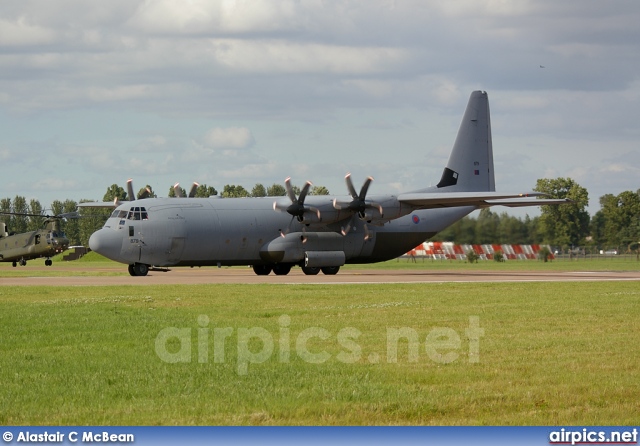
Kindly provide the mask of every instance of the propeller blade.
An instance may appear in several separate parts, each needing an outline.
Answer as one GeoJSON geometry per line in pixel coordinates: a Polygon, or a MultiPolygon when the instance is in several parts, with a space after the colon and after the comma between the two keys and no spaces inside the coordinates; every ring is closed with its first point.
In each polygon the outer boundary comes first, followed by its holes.
{"type": "Polygon", "coordinates": [[[127,201],[133,201],[135,200],[135,196],[133,190],[132,179],[128,179],[127,182],[127,201]]]}
{"type": "Polygon", "coordinates": [[[317,216],[318,220],[320,220],[320,211],[316,208],[304,205],[304,203],[312,185],[310,181],[306,182],[298,197],[296,197],[295,192],[291,183],[291,177],[287,177],[285,180],[285,184],[286,194],[291,202],[292,203],[286,206],[276,200],[273,205],[274,211],[285,211],[296,218],[301,223],[305,222],[304,216],[306,212],[314,212],[317,216]]]}
{"type": "Polygon", "coordinates": [[[295,194],[291,185],[291,177],[287,177],[285,180],[285,187],[287,195],[293,204],[297,201],[295,194]]]}
{"type": "Polygon", "coordinates": [[[289,205],[284,205],[275,201],[273,204],[273,208],[275,211],[286,212],[288,208],[289,205]]]}
{"type": "Polygon", "coordinates": [[[350,232],[351,228],[352,219],[351,221],[350,219],[346,227],[347,228],[343,227],[341,228],[341,232],[343,236],[345,236],[350,232]]]}
{"type": "Polygon", "coordinates": [[[365,233],[364,240],[367,241],[370,239],[371,239],[372,235],[371,231],[369,229],[367,224],[364,224],[364,229],[365,233]]]}
{"type": "Polygon", "coordinates": [[[319,209],[315,207],[308,206],[306,207],[308,211],[316,213],[318,220],[321,220],[321,214],[319,209]]]}
{"type": "Polygon", "coordinates": [[[293,215],[285,231],[280,230],[280,235],[284,238],[291,230],[291,225],[293,221],[294,217],[293,215]]]}
{"type": "Polygon", "coordinates": [[[194,182],[192,186],[188,195],[189,198],[193,198],[196,196],[197,190],[199,186],[199,183],[195,182],[194,182]]]}
{"type": "Polygon", "coordinates": [[[145,189],[140,196],[139,199],[144,199],[148,198],[151,194],[151,190],[149,188],[145,188],[145,189]]]}
{"type": "Polygon", "coordinates": [[[173,186],[176,197],[180,198],[184,198],[182,191],[180,187],[179,182],[177,183],[175,183],[174,186],[173,186]]]}
{"type": "Polygon", "coordinates": [[[300,205],[303,205],[310,188],[310,186],[313,184],[309,181],[308,180],[300,193],[300,194],[297,201],[300,205]]]}
{"type": "Polygon", "coordinates": [[[366,197],[369,187],[373,179],[372,177],[368,177],[365,181],[361,189],[360,193],[358,197],[361,201],[364,201],[366,197]]]}
{"type": "Polygon", "coordinates": [[[334,209],[340,210],[347,209],[349,205],[349,203],[341,202],[336,199],[333,200],[333,205],[334,209]]]}
{"type": "Polygon", "coordinates": [[[381,217],[381,219],[384,215],[383,209],[382,205],[376,202],[369,202],[367,207],[371,207],[377,209],[381,217]]]}
{"type": "Polygon", "coordinates": [[[351,196],[354,200],[358,198],[358,195],[351,179],[351,173],[347,173],[345,177],[345,181],[347,186],[347,188],[351,196]]]}

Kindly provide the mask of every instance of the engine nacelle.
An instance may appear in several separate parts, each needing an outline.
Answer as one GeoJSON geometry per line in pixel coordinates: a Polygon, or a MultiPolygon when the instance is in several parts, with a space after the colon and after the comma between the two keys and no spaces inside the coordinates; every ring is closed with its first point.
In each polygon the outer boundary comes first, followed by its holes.
{"type": "Polygon", "coordinates": [[[346,258],[344,251],[306,251],[305,254],[304,263],[305,267],[335,267],[344,266],[346,258]]]}

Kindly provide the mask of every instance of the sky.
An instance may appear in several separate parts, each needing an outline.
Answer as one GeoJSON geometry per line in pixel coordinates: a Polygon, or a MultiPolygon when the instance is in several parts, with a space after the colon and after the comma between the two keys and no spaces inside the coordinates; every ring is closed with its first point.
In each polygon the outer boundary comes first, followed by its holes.
{"type": "Polygon", "coordinates": [[[410,0],[406,1],[204,0],[3,0],[0,6],[0,198],[22,195],[47,207],[54,200],[101,200],[109,185],[133,179],[135,191],[149,183],[160,197],[177,181],[187,190],[194,181],[221,189],[226,184],[239,184],[250,190],[257,182],[269,186],[291,176],[293,184],[302,185],[308,180],[337,194],[346,194],[344,175],[350,171],[357,188],[370,175],[375,178],[369,194],[399,193],[437,184],[448,157],[470,93],[476,89],[489,92],[497,191],[524,192],[533,189],[538,178],[571,177],[589,191],[591,215],[599,209],[599,196],[640,189],[640,3],[636,1],[558,0],[410,0]]]}

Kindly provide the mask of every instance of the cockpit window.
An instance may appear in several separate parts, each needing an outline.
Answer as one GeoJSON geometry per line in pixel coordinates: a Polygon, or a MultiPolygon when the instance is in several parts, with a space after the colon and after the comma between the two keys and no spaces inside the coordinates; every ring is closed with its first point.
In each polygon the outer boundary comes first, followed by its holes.
{"type": "MultiPolygon", "coordinates": [[[[129,211],[127,215],[127,219],[130,220],[146,220],[148,219],[148,215],[145,208],[143,207],[132,207],[129,211]]],[[[124,218],[124,215],[123,217],[120,218],[124,218]]]]}
{"type": "Polygon", "coordinates": [[[123,210],[114,210],[112,214],[111,213],[111,218],[118,218],[123,219],[121,218],[126,218],[127,215],[127,211],[123,210]]]}

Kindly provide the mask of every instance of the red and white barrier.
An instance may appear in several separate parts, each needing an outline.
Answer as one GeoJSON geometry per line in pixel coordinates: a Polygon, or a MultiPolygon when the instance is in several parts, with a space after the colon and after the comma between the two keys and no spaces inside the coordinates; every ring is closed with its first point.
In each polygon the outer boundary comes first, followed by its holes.
{"type": "Polygon", "coordinates": [[[430,241],[423,243],[407,253],[407,256],[432,258],[438,260],[466,260],[466,253],[472,250],[478,255],[480,260],[491,260],[496,252],[502,252],[505,260],[534,260],[538,258],[538,253],[542,248],[546,248],[551,252],[550,245],[517,245],[507,244],[499,245],[495,244],[491,245],[487,244],[483,245],[457,245],[452,242],[434,242],[430,241]]]}

